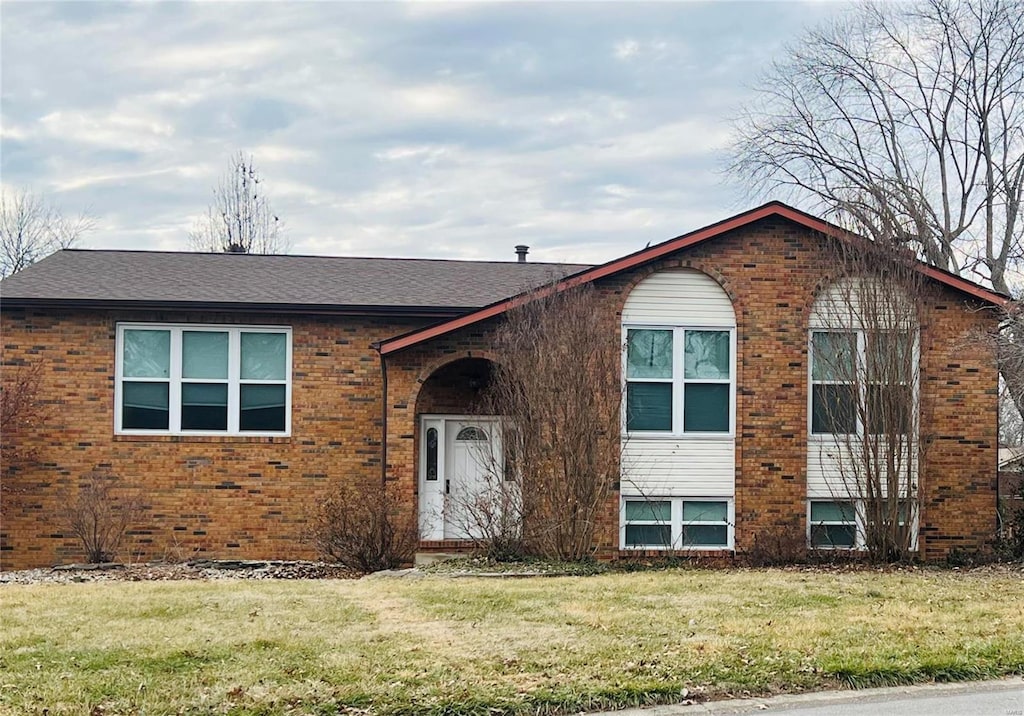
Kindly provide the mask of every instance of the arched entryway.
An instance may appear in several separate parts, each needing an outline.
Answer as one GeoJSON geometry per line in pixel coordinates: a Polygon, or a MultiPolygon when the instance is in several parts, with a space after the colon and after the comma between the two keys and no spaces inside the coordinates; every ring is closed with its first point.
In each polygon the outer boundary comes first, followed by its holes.
{"type": "Polygon", "coordinates": [[[487,358],[460,358],[439,367],[423,382],[416,401],[419,524],[421,539],[428,541],[473,539],[484,535],[486,530],[480,520],[485,519],[496,483],[504,479],[500,418],[487,412],[485,396],[493,374],[493,364],[487,358]]]}

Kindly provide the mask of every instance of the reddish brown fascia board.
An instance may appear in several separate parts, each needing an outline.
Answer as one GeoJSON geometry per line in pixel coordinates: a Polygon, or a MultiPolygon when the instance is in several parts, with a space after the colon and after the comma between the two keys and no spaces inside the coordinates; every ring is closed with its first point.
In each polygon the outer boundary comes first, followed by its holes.
{"type": "MultiPolygon", "coordinates": [[[[663,256],[695,245],[766,218],[780,217],[819,233],[840,238],[852,236],[847,231],[835,225],[779,202],[772,202],[725,220],[565,278],[546,290],[561,291],[584,283],[591,282],[657,259],[663,256]]],[[[536,295],[532,292],[511,297],[459,317],[383,341],[377,346],[382,355],[386,355],[499,315],[536,295]]],[[[1002,306],[1010,301],[1007,297],[949,273],[920,262],[917,267],[926,276],[959,291],[996,306],[1002,306]]]]}

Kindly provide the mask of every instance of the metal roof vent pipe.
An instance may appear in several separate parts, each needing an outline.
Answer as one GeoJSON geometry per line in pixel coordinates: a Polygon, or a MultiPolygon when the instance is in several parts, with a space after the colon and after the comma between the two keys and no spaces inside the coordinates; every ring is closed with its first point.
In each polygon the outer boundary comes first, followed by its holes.
{"type": "Polygon", "coordinates": [[[519,263],[527,263],[527,255],[529,250],[529,246],[525,245],[515,245],[515,253],[517,254],[519,263]]]}

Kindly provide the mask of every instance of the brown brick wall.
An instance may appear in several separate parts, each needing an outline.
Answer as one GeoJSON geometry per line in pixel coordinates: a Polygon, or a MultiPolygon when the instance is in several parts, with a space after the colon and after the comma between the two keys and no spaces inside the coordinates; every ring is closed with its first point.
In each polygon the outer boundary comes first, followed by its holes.
{"type": "Polygon", "coordinates": [[[354,480],[375,488],[380,479],[381,367],[370,342],[413,328],[418,324],[355,318],[304,318],[270,315],[91,313],[4,309],[2,319],[4,381],[12,380],[20,363],[41,361],[44,370],[40,397],[50,405],[44,428],[28,439],[36,449],[40,466],[4,480],[0,565],[6,569],[82,561],[80,546],[54,519],[60,497],[73,494],[82,477],[95,470],[108,472],[142,488],[145,512],[120,557],[145,560],[180,557],[310,558],[315,555],[301,539],[311,509],[333,480],[354,480]],[[136,321],[291,325],[293,341],[292,431],[290,438],[113,436],[115,335],[117,321],[136,321]]]}
{"type": "MultiPolygon", "coordinates": [[[[609,335],[620,341],[621,310],[631,288],[656,270],[684,267],[702,270],[719,282],[732,299],[737,318],[736,546],[739,553],[755,549],[760,534],[803,541],[806,530],[807,456],[808,320],[817,292],[828,283],[831,258],[823,238],[780,220],[765,221],[643,267],[598,282],[606,307],[600,315],[609,335]]],[[[996,391],[997,373],[991,346],[982,336],[995,327],[996,315],[946,288],[923,297],[921,335],[921,377],[922,435],[927,443],[921,474],[921,554],[929,559],[943,558],[950,548],[982,549],[995,532],[996,391]]],[[[490,320],[389,356],[389,476],[413,502],[416,494],[416,415],[432,411],[417,407],[420,388],[433,372],[448,361],[475,356],[489,357],[488,337],[495,324],[490,320]]],[[[598,528],[601,557],[618,555],[619,493],[611,496],[598,528]]]]}
{"type": "MultiPolygon", "coordinates": [[[[53,522],[58,494],[95,468],[106,469],[145,487],[147,513],[128,547],[134,559],[197,554],[216,557],[290,558],[314,556],[301,539],[310,508],[334,480],[357,480],[376,490],[380,476],[381,368],[369,342],[410,330],[415,324],[356,318],[291,318],[261,315],[110,314],[9,310],[3,312],[4,380],[18,363],[42,361],[46,373],[42,397],[54,407],[44,429],[32,438],[42,464],[5,486],[0,563],[6,569],[81,560],[78,545],[53,522]],[[113,437],[114,330],[117,320],[290,325],[293,331],[293,432],[290,438],[113,437]],[[8,496],[19,485],[28,493],[8,496]]],[[[761,222],[661,261],[601,281],[598,286],[606,308],[600,312],[610,340],[621,340],[620,315],[630,288],[655,270],[680,266],[700,269],[717,280],[732,298],[737,318],[737,406],[736,541],[739,552],[753,548],[760,533],[784,531],[805,534],[807,420],[807,319],[817,290],[828,281],[828,262],[820,238],[783,220],[761,222]]],[[[997,374],[990,346],[977,335],[994,327],[996,317],[949,290],[940,290],[922,305],[922,433],[929,443],[922,471],[921,550],[928,559],[942,558],[950,548],[977,549],[994,535],[997,374]]],[[[473,393],[461,386],[452,362],[464,358],[493,359],[489,342],[494,322],[469,327],[389,356],[387,382],[387,476],[410,511],[417,510],[417,414],[472,411],[473,393]]],[[[618,554],[618,493],[610,498],[598,530],[602,557],[618,554]]]]}

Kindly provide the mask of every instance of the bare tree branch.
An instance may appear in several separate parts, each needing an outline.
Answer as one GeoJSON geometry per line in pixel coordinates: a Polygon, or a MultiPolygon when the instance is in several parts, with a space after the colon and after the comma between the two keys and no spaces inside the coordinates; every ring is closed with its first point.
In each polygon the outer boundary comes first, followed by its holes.
{"type": "Polygon", "coordinates": [[[759,101],[736,121],[731,170],[756,195],[781,191],[822,211],[870,238],[910,246],[928,262],[954,272],[978,272],[998,290],[1007,291],[1006,271],[1021,261],[1020,203],[1024,190],[1024,6],[1020,0],[924,0],[918,3],[862,4],[836,22],[808,33],[759,83],[759,101]]]}
{"type": "Polygon", "coordinates": [[[94,228],[95,223],[93,218],[84,213],[72,218],[67,217],[41,197],[26,190],[10,192],[4,189],[0,195],[0,277],[5,277],[23,269],[40,259],[58,250],[75,246],[84,234],[94,228]]]}
{"type": "Polygon", "coordinates": [[[189,246],[195,250],[217,252],[267,254],[288,253],[289,243],[283,232],[282,222],[272,209],[252,159],[240,152],[231,158],[230,168],[213,192],[214,200],[206,215],[197,221],[189,233],[189,246]]]}
{"type": "MultiPolygon", "coordinates": [[[[812,438],[832,500],[855,513],[865,549],[873,561],[906,560],[916,544],[914,527],[919,506],[918,477],[928,440],[920,434],[921,401],[918,309],[930,289],[911,255],[866,242],[833,242],[829,265],[836,279],[816,300],[811,318],[812,438]]],[[[827,547],[828,527],[815,524],[812,510],[812,544],[827,547]]]]}

